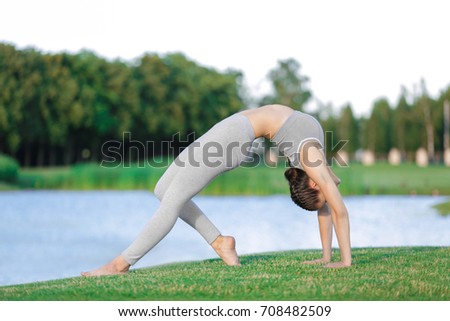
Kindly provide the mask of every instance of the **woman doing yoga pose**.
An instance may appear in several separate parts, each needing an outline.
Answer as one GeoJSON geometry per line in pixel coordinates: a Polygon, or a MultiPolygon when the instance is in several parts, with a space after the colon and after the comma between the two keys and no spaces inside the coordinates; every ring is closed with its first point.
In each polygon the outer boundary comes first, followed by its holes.
{"type": "Polygon", "coordinates": [[[291,166],[284,174],[289,183],[292,200],[298,205],[307,210],[318,210],[318,219],[323,253],[320,259],[303,263],[327,263],[326,267],[346,267],[351,265],[350,231],[348,214],[337,186],[340,182],[327,165],[323,151],[324,141],[323,131],[317,120],[311,116],[282,105],[269,105],[258,108],[239,112],[219,122],[182,152],[168,168],[155,187],[154,193],[161,202],[159,207],[132,244],[108,264],[90,272],[82,272],[83,277],[124,273],[167,235],[179,218],[197,230],[227,265],[241,265],[235,248],[235,239],[230,236],[222,236],[220,232],[191,199],[221,173],[237,167],[249,156],[251,144],[255,138],[264,137],[271,140],[288,159],[291,166]],[[340,249],[341,261],[330,263],[333,225],[335,230],[340,249]],[[212,155],[209,150],[212,146],[216,152],[212,155]]]}

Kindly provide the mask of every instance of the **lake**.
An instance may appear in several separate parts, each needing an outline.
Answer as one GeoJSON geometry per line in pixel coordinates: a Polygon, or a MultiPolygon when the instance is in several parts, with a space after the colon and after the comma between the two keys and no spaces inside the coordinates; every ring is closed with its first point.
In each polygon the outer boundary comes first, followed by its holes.
{"type": "MultiPolygon", "coordinates": [[[[13,191],[0,193],[0,286],[78,276],[80,272],[99,267],[113,258],[128,246],[158,206],[159,201],[149,191],[13,191]]],[[[296,207],[287,195],[263,196],[196,196],[195,201],[222,232],[236,237],[238,254],[242,254],[297,249],[321,249],[316,215],[296,207]]],[[[450,217],[440,216],[431,206],[449,198],[437,196],[356,196],[344,198],[350,214],[352,247],[417,246],[450,246],[450,217]]],[[[214,252],[197,233],[180,220],[169,235],[134,267],[138,268],[173,262],[199,260],[216,257],[214,252]]]]}

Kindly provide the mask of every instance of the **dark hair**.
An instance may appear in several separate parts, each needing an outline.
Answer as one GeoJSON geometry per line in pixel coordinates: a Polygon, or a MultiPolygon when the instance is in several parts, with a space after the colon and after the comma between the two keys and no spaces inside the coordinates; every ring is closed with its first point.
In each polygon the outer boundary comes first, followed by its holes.
{"type": "Polygon", "coordinates": [[[309,211],[313,211],[318,209],[319,195],[318,191],[310,186],[309,182],[309,178],[307,174],[303,170],[296,168],[291,167],[285,171],[285,177],[289,183],[290,192],[292,201],[297,205],[302,208],[309,211]]]}

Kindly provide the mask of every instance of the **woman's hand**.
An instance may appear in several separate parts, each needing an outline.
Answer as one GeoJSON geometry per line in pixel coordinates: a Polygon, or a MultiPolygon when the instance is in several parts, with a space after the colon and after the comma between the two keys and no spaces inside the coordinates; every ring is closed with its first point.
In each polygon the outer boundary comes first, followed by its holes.
{"type": "Polygon", "coordinates": [[[351,263],[349,264],[342,262],[332,262],[334,263],[329,263],[324,266],[327,268],[341,268],[350,267],[351,265],[351,263]]]}
{"type": "Polygon", "coordinates": [[[301,263],[303,264],[307,264],[311,265],[316,264],[325,264],[331,261],[323,258],[320,258],[320,259],[305,261],[301,263]]]}

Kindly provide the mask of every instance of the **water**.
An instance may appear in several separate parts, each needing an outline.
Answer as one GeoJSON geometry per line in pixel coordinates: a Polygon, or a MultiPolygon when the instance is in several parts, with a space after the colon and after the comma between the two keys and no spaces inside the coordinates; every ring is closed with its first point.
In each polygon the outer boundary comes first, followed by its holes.
{"type": "MultiPolygon", "coordinates": [[[[0,192],[0,285],[16,284],[78,276],[81,271],[90,270],[104,264],[122,251],[134,238],[157,207],[158,202],[152,193],[141,191],[100,191],[94,192],[38,191],[0,192]]],[[[195,201],[224,234],[235,235],[239,254],[296,249],[321,249],[316,214],[300,210],[290,200],[289,195],[262,197],[224,197],[196,196],[195,201]]],[[[361,196],[344,198],[350,214],[352,247],[413,246],[450,246],[450,217],[442,217],[430,206],[445,201],[446,197],[410,196],[361,196]]],[[[198,234],[180,220],[167,237],[135,266],[142,267],[172,262],[198,260],[216,257],[214,252],[198,234]]]]}

